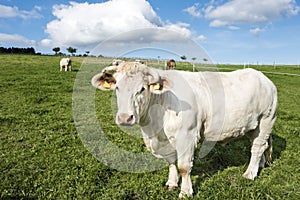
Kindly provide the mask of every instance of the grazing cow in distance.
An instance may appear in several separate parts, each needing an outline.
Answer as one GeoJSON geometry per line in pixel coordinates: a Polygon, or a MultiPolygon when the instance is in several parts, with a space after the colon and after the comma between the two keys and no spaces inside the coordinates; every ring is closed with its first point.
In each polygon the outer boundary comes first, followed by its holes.
{"type": "Polygon", "coordinates": [[[114,59],[112,63],[112,66],[117,66],[122,63],[126,61],[124,61],[119,59],[114,59]]]}
{"type": "Polygon", "coordinates": [[[232,139],[247,135],[252,142],[250,163],[246,171],[243,175],[246,179],[254,180],[258,173],[259,167],[263,167],[271,161],[272,148],[271,139],[271,134],[276,117],[277,97],[277,90],[274,84],[262,73],[253,69],[244,69],[231,72],[191,72],[172,70],[168,71],[151,68],[136,62],[126,62],[116,66],[105,67],[101,73],[94,76],[91,81],[93,86],[101,90],[116,90],[117,105],[116,124],[124,126],[131,126],[139,124],[147,149],[159,158],[164,158],[169,164],[169,177],[166,185],[171,189],[178,187],[178,172],[176,166],[176,162],[182,178],[179,197],[192,196],[193,190],[190,175],[192,169],[195,149],[198,142],[218,142],[225,143],[232,139]]]}
{"type": "Polygon", "coordinates": [[[70,58],[62,58],[60,61],[60,70],[61,72],[64,67],[65,71],[67,71],[69,69],[70,72],[72,67],[72,62],[70,58]]]}
{"type": "Polygon", "coordinates": [[[171,59],[167,61],[166,68],[167,70],[171,70],[175,69],[176,65],[176,64],[175,60],[171,59]]]}
{"type": "Polygon", "coordinates": [[[134,61],[142,64],[146,64],[145,63],[143,60],[137,59],[134,61]]]}

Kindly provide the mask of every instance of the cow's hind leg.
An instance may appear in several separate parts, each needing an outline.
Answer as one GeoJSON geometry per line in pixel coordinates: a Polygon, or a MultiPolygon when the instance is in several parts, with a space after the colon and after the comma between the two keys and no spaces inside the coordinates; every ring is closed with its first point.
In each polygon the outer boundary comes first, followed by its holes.
{"type": "Polygon", "coordinates": [[[252,133],[252,136],[250,136],[253,140],[251,150],[251,156],[249,165],[246,171],[243,175],[246,178],[252,180],[256,177],[259,169],[259,167],[264,167],[266,161],[270,163],[272,149],[271,142],[270,144],[271,138],[271,134],[274,122],[274,120],[267,118],[262,118],[260,121],[259,125],[256,130],[252,133]]]}

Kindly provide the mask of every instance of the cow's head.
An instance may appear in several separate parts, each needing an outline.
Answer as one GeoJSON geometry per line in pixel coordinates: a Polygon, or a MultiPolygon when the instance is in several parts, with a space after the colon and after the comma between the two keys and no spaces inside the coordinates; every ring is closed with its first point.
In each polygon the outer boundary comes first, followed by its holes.
{"type": "Polygon", "coordinates": [[[110,90],[116,90],[117,101],[118,111],[116,117],[116,123],[119,125],[125,125],[130,126],[139,123],[140,119],[146,114],[149,108],[149,103],[153,94],[161,94],[168,90],[169,86],[169,82],[165,78],[161,77],[155,69],[150,68],[143,64],[136,62],[126,62],[116,66],[111,66],[104,69],[102,71],[100,74],[94,76],[92,80],[92,85],[97,88],[105,91],[110,90]]]}

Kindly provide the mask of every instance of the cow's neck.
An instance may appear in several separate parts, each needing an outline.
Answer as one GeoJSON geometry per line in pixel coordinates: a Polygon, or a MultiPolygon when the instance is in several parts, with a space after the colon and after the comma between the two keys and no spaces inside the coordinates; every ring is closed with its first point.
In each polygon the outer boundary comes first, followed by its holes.
{"type": "Polygon", "coordinates": [[[179,101],[175,95],[171,92],[164,92],[166,93],[158,94],[151,94],[150,100],[146,110],[143,113],[140,118],[140,125],[143,126],[151,124],[149,123],[154,123],[157,121],[161,121],[163,122],[164,113],[168,110],[173,110],[177,112],[177,111],[181,109],[177,106],[180,105],[179,101]]]}
{"type": "Polygon", "coordinates": [[[163,103],[162,101],[164,94],[159,94],[161,95],[151,93],[150,99],[148,105],[146,106],[146,110],[144,111],[140,117],[140,122],[138,123],[142,126],[145,126],[151,123],[151,118],[155,117],[156,120],[155,121],[160,118],[164,118],[163,117],[163,112],[161,112],[162,115],[160,116],[153,116],[155,115],[155,111],[159,111],[156,109],[164,110],[164,108],[162,104],[163,103]]]}

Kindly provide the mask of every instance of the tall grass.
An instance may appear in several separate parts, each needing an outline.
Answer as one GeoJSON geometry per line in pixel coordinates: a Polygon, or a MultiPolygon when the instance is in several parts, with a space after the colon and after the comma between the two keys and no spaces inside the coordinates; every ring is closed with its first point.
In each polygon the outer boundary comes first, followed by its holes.
{"type": "MultiPolygon", "coordinates": [[[[59,72],[59,63],[60,57],[46,56],[0,55],[0,195],[0,199],[177,199],[179,190],[168,191],[164,186],[168,176],[168,168],[149,173],[125,173],[110,168],[100,162],[85,148],[76,131],[72,111],[72,96],[74,82],[83,58],[74,58],[73,66],[74,72],[59,72]]],[[[199,159],[196,154],[192,175],[192,180],[194,188],[194,199],[300,199],[300,106],[300,81],[300,77],[274,74],[266,74],[277,85],[279,98],[278,116],[273,134],[274,148],[274,161],[272,166],[262,170],[256,181],[250,181],[241,177],[246,169],[250,155],[250,144],[245,138],[231,143],[224,147],[218,145],[204,159],[199,159]]],[[[96,92],[96,99],[98,103],[96,109],[103,126],[109,133],[109,139],[127,150],[139,152],[146,151],[141,138],[131,137],[123,133],[113,123],[110,104],[111,93],[96,92]]],[[[267,66],[264,71],[268,70],[300,74],[300,70],[296,68],[279,67],[275,69],[267,66]]]]}

